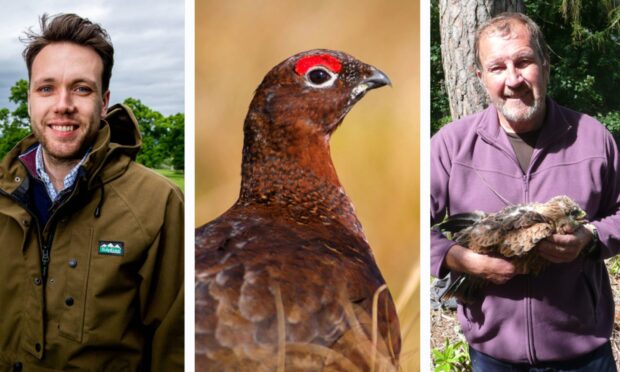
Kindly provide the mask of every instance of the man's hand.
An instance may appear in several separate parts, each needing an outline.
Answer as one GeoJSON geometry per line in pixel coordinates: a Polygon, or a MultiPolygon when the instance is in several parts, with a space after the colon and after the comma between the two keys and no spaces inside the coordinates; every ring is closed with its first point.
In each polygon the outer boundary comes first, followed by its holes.
{"type": "Polygon", "coordinates": [[[513,264],[505,259],[492,257],[476,253],[466,248],[459,245],[454,245],[449,250],[446,256],[445,265],[451,270],[474,275],[479,276],[496,284],[503,284],[519,273],[513,264]]]}
{"type": "Polygon", "coordinates": [[[572,261],[577,258],[581,251],[590,244],[593,238],[592,234],[588,229],[581,225],[576,230],[569,234],[555,234],[540,242],[537,247],[541,256],[551,262],[556,263],[567,263],[572,261]]]}

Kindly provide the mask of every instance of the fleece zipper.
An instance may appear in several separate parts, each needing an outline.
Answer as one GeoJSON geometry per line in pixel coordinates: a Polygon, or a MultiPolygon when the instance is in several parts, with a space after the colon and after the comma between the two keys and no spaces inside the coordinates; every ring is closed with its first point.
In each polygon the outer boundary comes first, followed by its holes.
{"type": "MultiPolygon", "coordinates": [[[[526,278],[525,299],[524,303],[525,325],[526,351],[528,362],[536,365],[537,361],[534,344],[534,333],[532,309],[532,288],[531,277],[529,274],[526,278]]],[[[532,161],[535,159],[533,155],[527,171],[522,177],[523,183],[523,199],[524,203],[530,203],[529,188],[530,176],[532,161]]]]}
{"type": "MultiPolygon", "coordinates": [[[[534,332],[533,321],[532,302],[531,300],[532,296],[531,277],[528,275],[526,279],[526,284],[524,290],[525,295],[524,302],[525,327],[524,334],[526,349],[526,356],[529,364],[536,364],[537,360],[534,343],[534,332]]],[[[488,144],[494,147],[508,156],[519,170],[522,172],[522,188],[523,192],[522,199],[522,203],[530,203],[530,183],[532,166],[537,159],[541,156],[542,150],[535,148],[528,167],[527,172],[523,173],[520,165],[514,153],[507,150],[496,142],[489,139],[484,134],[479,132],[482,139],[488,144]]]]}

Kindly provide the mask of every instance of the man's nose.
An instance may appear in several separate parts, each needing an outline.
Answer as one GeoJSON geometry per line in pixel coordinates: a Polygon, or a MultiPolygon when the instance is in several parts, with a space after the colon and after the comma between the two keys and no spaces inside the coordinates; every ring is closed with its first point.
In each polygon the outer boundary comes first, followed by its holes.
{"type": "Polygon", "coordinates": [[[70,91],[65,90],[61,90],[57,97],[58,97],[55,107],[55,112],[59,114],[69,114],[75,112],[75,105],[70,91]]]}
{"type": "Polygon", "coordinates": [[[514,66],[508,66],[507,71],[506,82],[505,82],[507,86],[511,88],[520,86],[523,82],[524,81],[523,76],[520,69],[519,69],[514,66]]]}

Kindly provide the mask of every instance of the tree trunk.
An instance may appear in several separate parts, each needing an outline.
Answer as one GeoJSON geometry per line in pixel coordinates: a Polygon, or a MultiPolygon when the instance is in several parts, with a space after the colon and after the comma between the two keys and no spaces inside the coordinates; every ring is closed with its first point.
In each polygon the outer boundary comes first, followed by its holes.
{"type": "Polygon", "coordinates": [[[475,32],[479,25],[495,15],[507,11],[524,12],[523,0],[439,0],[441,44],[441,49],[446,88],[450,104],[450,109],[453,120],[481,111],[488,106],[488,98],[484,89],[479,82],[476,76],[474,49],[475,32]]]}

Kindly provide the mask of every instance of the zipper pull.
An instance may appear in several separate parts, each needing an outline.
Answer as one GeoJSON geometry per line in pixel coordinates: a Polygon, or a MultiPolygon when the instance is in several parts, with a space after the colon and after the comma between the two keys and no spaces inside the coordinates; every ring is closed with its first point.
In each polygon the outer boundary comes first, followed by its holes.
{"type": "Polygon", "coordinates": [[[44,282],[47,277],[49,262],[50,261],[49,252],[49,248],[48,246],[44,246],[42,252],[41,263],[42,261],[42,274],[44,282]]]}

